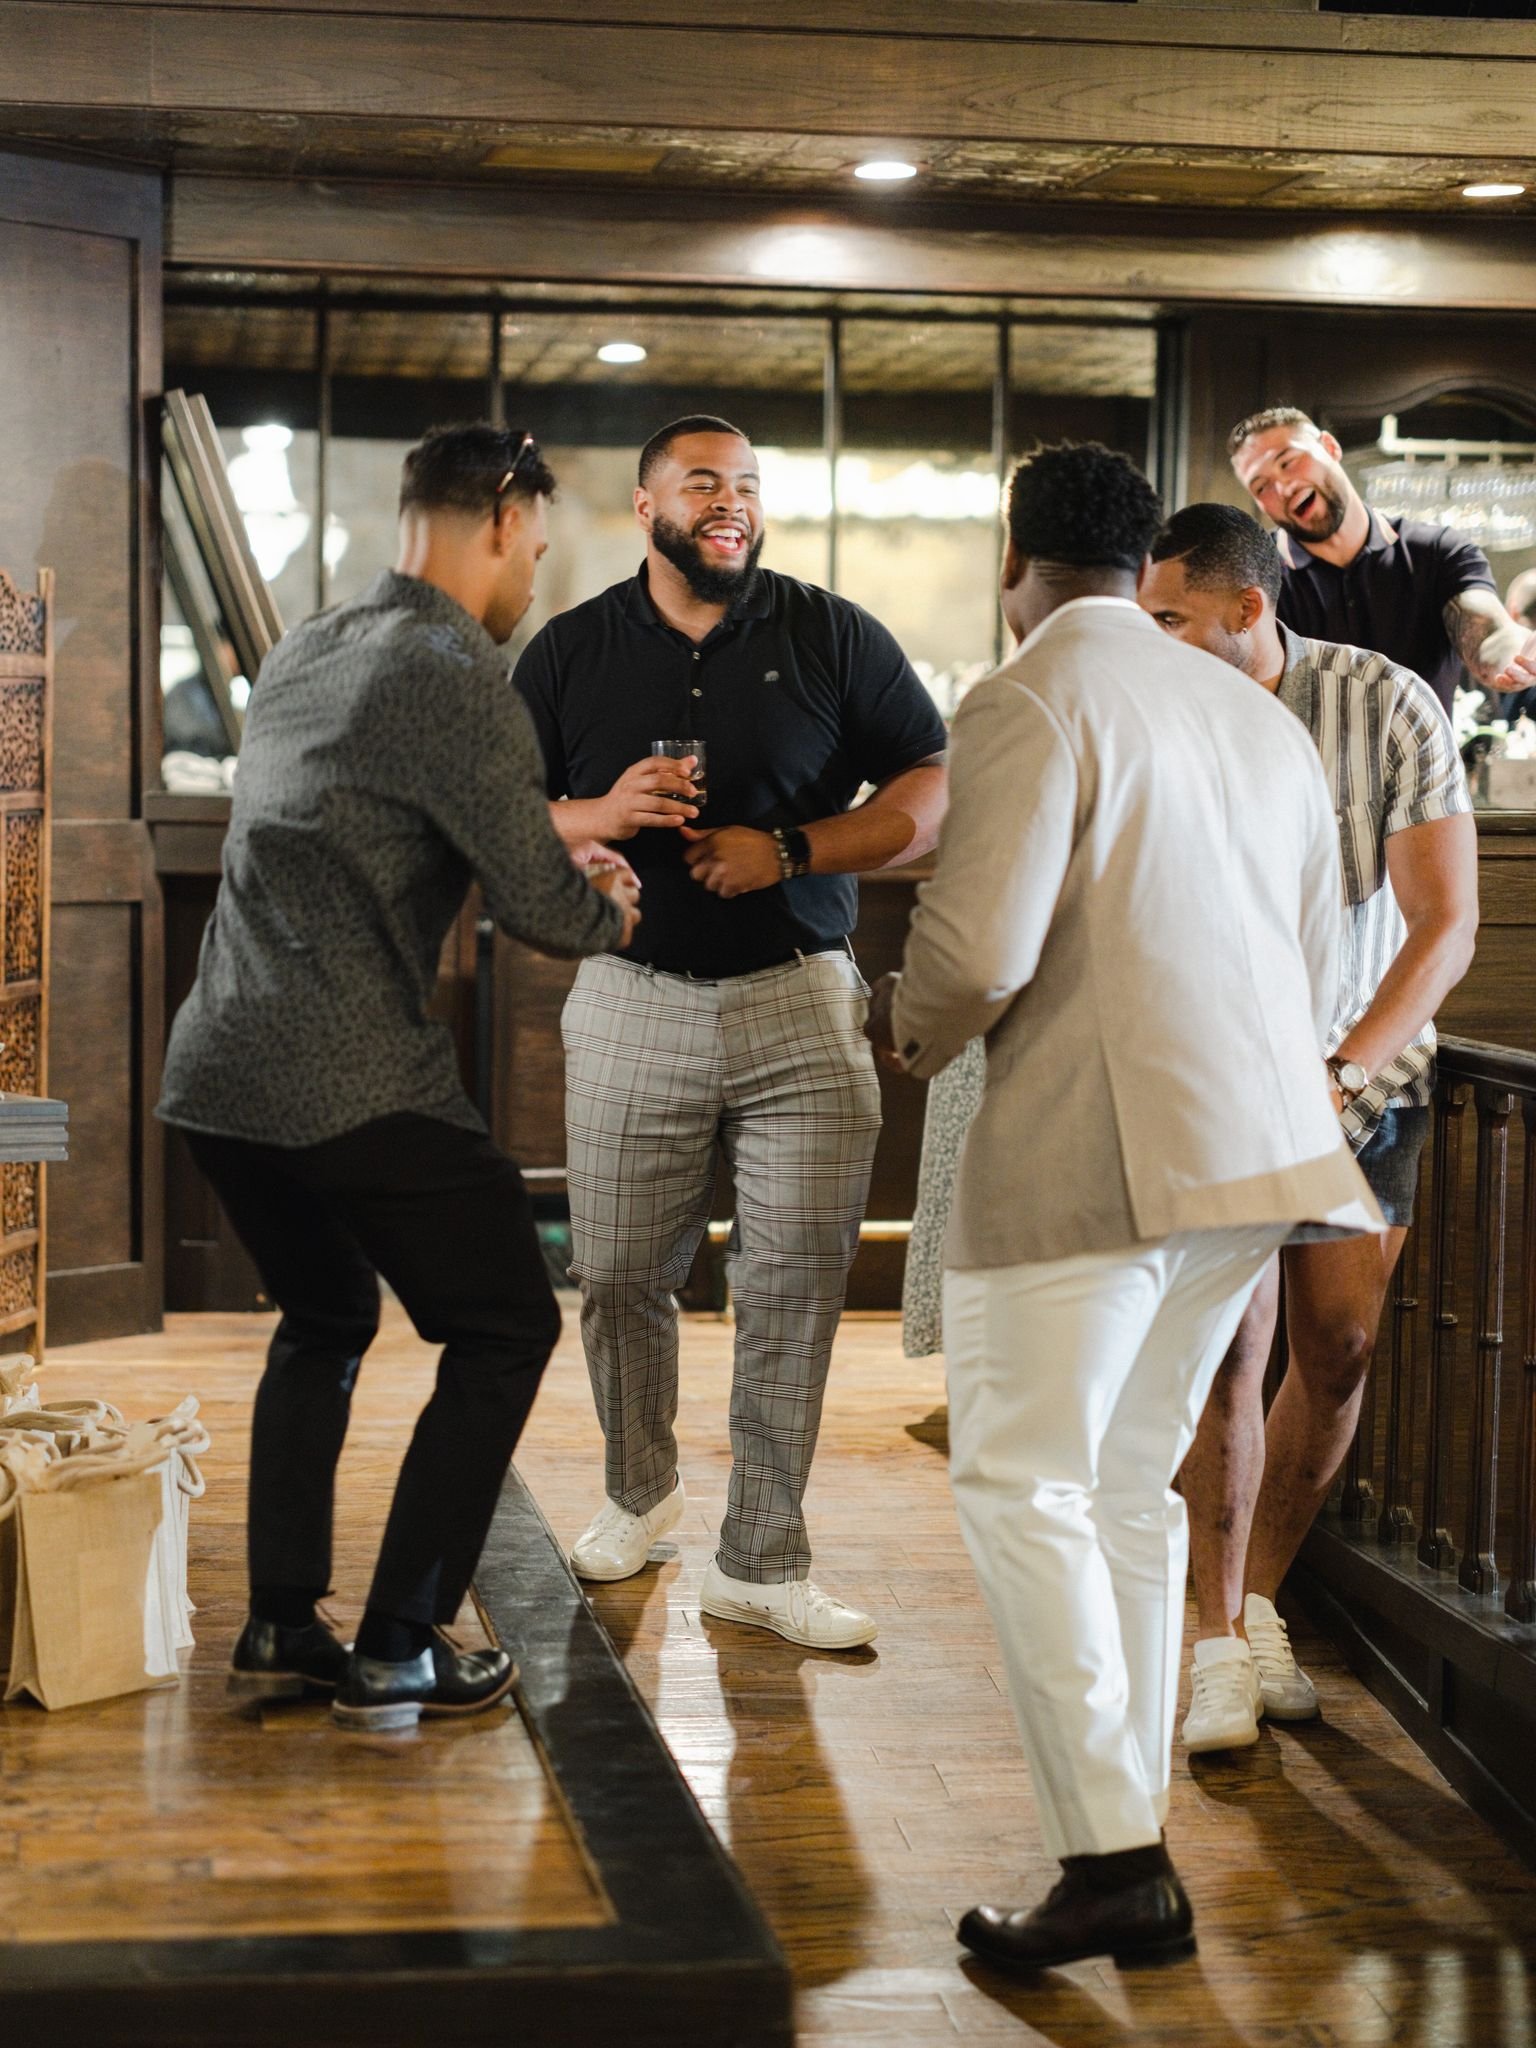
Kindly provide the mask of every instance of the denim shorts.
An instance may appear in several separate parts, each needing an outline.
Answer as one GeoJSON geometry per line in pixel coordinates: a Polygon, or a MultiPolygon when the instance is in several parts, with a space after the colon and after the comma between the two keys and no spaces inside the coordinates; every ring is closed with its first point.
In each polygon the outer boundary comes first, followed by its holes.
{"type": "Polygon", "coordinates": [[[1389,1106],[1356,1158],[1389,1226],[1406,1227],[1412,1222],[1421,1154],[1429,1133],[1431,1111],[1428,1106],[1389,1106]]]}

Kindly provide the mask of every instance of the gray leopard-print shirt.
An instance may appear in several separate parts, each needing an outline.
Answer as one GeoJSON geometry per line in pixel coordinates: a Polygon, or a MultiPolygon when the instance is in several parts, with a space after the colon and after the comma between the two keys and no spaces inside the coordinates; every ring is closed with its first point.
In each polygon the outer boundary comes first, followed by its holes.
{"type": "Polygon", "coordinates": [[[312,1146],[388,1114],[412,1111],[468,1128],[484,1128],[463,1089],[448,1028],[426,1017],[444,939],[473,878],[482,884],[488,913],[510,934],[545,952],[572,958],[617,946],[622,915],[577,872],[549,821],[540,753],[529,716],[488,633],[449,596],[424,581],[386,570],[359,597],[299,625],[269,655],[250,701],[216,906],[204,938],[196,982],[171,1031],[159,1115],[187,1128],[287,1147],[312,1146]]]}

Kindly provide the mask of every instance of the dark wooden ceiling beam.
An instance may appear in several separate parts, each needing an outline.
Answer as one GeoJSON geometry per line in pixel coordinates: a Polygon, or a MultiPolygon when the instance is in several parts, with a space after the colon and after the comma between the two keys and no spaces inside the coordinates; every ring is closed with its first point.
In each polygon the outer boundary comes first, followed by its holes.
{"type": "Polygon", "coordinates": [[[173,181],[168,254],[178,264],[528,280],[739,286],[1185,302],[1287,302],[1292,305],[1536,310],[1536,223],[1512,220],[1423,221],[1104,209],[969,210],[927,207],[819,209],[689,195],[603,194],[374,182],[259,180],[186,176],[173,181]]]}
{"type": "MultiPolygon", "coordinates": [[[[930,0],[772,0],[771,9],[750,25],[784,32],[893,35],[935,40],[978,39],[1007,42],[1155,43],[1269,52],[1275,49],[1506,56],[1536,55],[1536,27],[1527,22],[1339,15],[1277,9],[1272,5],[1191,7],[1176,0],[1140,0],[1140,6],[1093,8],[1044,0],[947,0],[941,9],[930,0]]],[[[512,22],[573,22],[594,30],[614,25],[719,29],[719,8],[702,0],[454,0],[433,10],[418,0],[280,0],[284,11],[314,14],[425,17],[442,25],[459,18],[512,22]]],[[[115,0],[116,11],[155,13],[208,7],[209,0],[115,0]]],[[[273,12],[275,0],[220,0],[221,11],[273,12]]],[[[102,0],[59,0],[59,5],[98,6],[102,0]]]]}
{"type": "MultiPolygon", "coordinates": [[[[359,115],[427,119],[576,121],[618,126],[678,123],[713,131],[854,135],[880,142],[940,138],[1368,151],[1388,156],[1485,153],[1494,134],[1504,153],[1536,159],[1536,103],[1522,66],[1506,58],[1169,46],[1161,37],[1129,49],[1120,43],[995,41],[711,28],[370,15],[365,34],[355,13],[174,5],[85,5],[76,0],[12,0],[0,10],[7,61],[0,93],[10,104],[268,112],[303,121],[359,115]]],[[[1148,24],[1170,17],[1148,7],[1148,24]]]]}

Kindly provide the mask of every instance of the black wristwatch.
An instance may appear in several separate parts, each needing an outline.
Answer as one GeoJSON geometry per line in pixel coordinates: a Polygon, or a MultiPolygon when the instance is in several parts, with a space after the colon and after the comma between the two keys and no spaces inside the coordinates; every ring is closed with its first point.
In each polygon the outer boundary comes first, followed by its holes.
{"type": "Polygon", "coordinates": [[[810,873],[812,852],[807,834],[798,827],[774,828],[771,835],[776,848],[782,880],[786,881],[810,873]]]}

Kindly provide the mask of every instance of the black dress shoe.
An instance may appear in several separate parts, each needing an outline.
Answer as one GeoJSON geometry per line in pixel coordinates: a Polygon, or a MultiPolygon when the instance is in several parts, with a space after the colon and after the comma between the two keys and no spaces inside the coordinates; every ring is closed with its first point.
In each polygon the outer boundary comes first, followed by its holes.
{"type": "Polygon", "coordinates": [[[1108,1953],[1120,1967],[1176,1961],[1195,1952],[1191,1907],[1165,1849],[1156,1847],[1104,1856],[1063,1858],[1063,1876],[1042,1904],[1028,1911],[979,1906],[966,1913],[957,1929],[960,1941],[985,1960],[1019,1969],[1039,1970],[1108,1953]]]}
{"type": "Polygon", "coordinates": [[[228,1680],[228,1691],[247,1700],[298,1698],[314,1692],[333,1693],[345,1677],[350,1651],[319,1618],[299,1628],[267,1622],[250,1617],[234,1649],[228,1680]]]}
{"type": "Polygon", "coordinates": [[[382,1733],[413,1727],[421,1716],[469,1715],[484,1711],[507,1697],[518,1679],[517,1667],[505,1649],[462,1652],[442,1634],[416,1658],[398,1663],[352,1655],[332,1708],[333,1717],[341,1726],[382,1733]]]}

